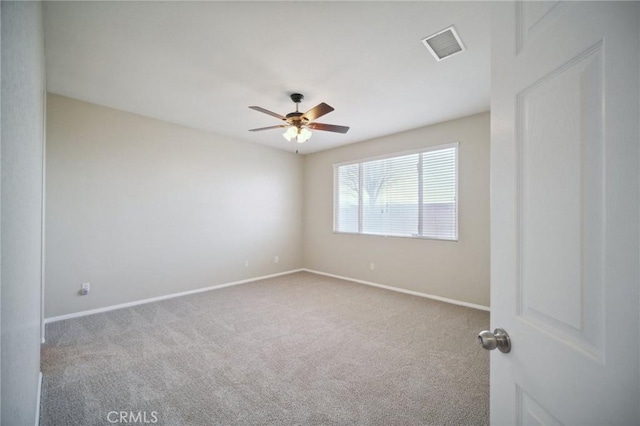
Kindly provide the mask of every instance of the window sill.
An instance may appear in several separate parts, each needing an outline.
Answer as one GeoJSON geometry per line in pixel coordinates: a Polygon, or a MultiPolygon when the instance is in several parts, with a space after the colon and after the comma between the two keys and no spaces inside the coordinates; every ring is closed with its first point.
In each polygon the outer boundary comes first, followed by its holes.
{"type": "Polygon", "coordinates": [[[453,239],[447,238],[443,238],[420,236],[396,235],[391,234],[389,235],[363,233],[351,232],[335,231],[334,229],[333,234],[340,235],[349,235],[371,237],[396,238],[401,238],[417,240],[427,240],[449,242],[459,242],[458,238],[453,239]]]}

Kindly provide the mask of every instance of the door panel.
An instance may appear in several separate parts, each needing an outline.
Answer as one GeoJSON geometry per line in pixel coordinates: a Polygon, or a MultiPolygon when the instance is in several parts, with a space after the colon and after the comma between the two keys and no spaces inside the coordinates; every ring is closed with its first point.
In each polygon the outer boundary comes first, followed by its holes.
{"type": "Polygon", "coordinates": [[[602,358],[603,307],[601,301],[603,252],[604,148],[602,122],[602,44],[600,43],[555,70],[516,95],[516,147],[518,158],[519,226],[517,238],[519,248],[518,317],[558,337],[578,346],[598,358],[602,358]]]}
{"type": "Polygon", "coordinates": [[[546,410],[542,407],[528,394],[521,388],[517,385],[517,402],[518,424],[526,425],[555,426],[562,426],[562,423],[546,410]]]}
{"type": "Polygon", "coordinates": [[[517,53],[523,50],[525,44],[544,32],[557,19],[562,15],[569,4],[561,1],[525,1],[516,3],[516,31],[517,53]]]}
{"type": "Polygon", "coordinates": [[[512,351],[506,355],[495,350],[491,355],[491,421],[493,425],[509,424],[579,425],[588,424],[640,424],[639,325],[639,176],[639,146],[640,5],[636,2],[521,2],[495,4],[492,34],[491,265],[492,328],[505,328],[511,337],[512,351]]]}

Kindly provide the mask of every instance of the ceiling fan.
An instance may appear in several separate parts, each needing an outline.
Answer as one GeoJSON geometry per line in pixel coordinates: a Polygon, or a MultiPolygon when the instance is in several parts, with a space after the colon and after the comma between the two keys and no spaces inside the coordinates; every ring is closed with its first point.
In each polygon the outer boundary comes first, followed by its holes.
{"type": "Polygon", "coordinates": [[[249,131],[259,131],[280,128],[288,128],[282,136],[289,141],[295,140],[299,143],[303,143],[310,138],[312,133],[309,129],[342,133],[347,133],[350,127],[344,126],[313,122],[318,118],[334,110],[334,108],[325,103],[321,103],[303,114],[298,111],[298,106],[304,96],[298,93],[294,93],[290,95],[291,99],[296,105],[296,111],[283,116],[273,112],[257,106],[250,106],[249,108],[275,117],[287,123],[286,124],[252,129],[249,131]]]}

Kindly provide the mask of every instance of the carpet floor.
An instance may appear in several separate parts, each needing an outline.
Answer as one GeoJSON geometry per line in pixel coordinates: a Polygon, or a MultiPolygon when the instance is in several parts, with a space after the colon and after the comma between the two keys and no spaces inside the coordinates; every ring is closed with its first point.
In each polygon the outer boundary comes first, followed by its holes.
{"type": "Polygon", "coordinates": [[[485,425],[489,424],[489,356],[477,343],[476,334],[489,326],[489,313],[304,272],[48,324],[46,328],[46,343],[41,347],[43,372],[40,426],[127,424],[192,425],[485,425]]]}

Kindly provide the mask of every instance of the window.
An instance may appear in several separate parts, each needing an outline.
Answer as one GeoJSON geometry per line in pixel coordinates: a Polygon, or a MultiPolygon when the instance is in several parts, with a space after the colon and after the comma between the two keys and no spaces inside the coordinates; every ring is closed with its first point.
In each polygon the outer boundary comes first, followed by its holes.
{"type": "Polygon", "coordinates": [[[457,160],[458,144],[454,143],[387,157],[357,162],[334,165],[335,194],[334,213],[334,232],[451,240],[457,240],[457,160]]]}

